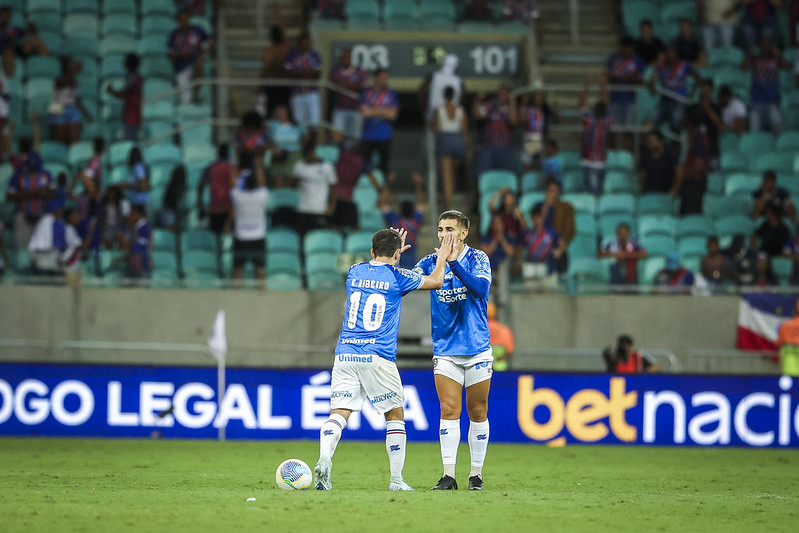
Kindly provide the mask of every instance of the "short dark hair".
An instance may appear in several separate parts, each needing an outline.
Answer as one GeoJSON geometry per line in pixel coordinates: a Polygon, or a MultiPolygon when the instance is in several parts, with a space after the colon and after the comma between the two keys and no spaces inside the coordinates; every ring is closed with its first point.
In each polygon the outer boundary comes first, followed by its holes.
{"type": "Polygon", "coordinates": [[[126,67],[132,71],[137,71],[139,67],[140,61],[140,57],[136,54],[130,53],[125,56],[125,61],[124,63],[126,67]]]}
{"type": "Polygon", "coordinates": [[[454,98],[454,96],[455,92],[453,87],[452,86],[448,86],[444,89],[443,93],[445,100],[450,100],[454,98]]]}
{"type": "Polygon", "coordinates": [[[721,97],[726,95],[727,96],[732,96],[732,92],[730,87],[727,85],[722,85],[719,90],[719,96],[721,97]]]}
{"type": "Polygon", "coordinates": [[[556,185],[560,193],[562,190],[562,186],[560,182],[557,179],[553,178],[548,178],[545,184],[545,190],[549,188],[550,185],[556,185]]]}
{"type": "Polygon", "coordinates": [[[621,39],[620,44],[623,47],[629,47],[631,48],[635,47],[636,41],[631,37],[628,36],[621,39]]]}
{"type": "Polygon", "coordinates": [[[388,74],[388,70],[385,68],[384,68],[380,67],[382,68],[378,68],[374,71],[373,75],[375,78],[384,73],[388,74]]]}
{"type": "Polygon", "coordinates": [[[701,84],[703,85],[710,86],[712,89],[714,86],[714,81],[712,78],[706,77],[707,78],[703,78],[701,84]]]}
{"type": "Polygon", "coordinates": [[[626,222],[619,222],[621,223],[617,224],[616,229],[617,230],[623,227],[630,231],[630,224],[626,222]]]}
{"type": "Polygon", "coordinates": [[[622,345],[627,345],[631,346],[634,344],[633,340],[631,336],[626,334],[623,334],[618,336],[617,341],[617,345],[621,346],[622,345]]]}
{"type": "Polygon", "coordinates": [[[649,19],[644,19],[640,21],[639,26],[644,26],[653,27],[653,24],[651,20],[649,19]]]}
{"type": "Polygon", "coordinates": [[[556,140],[551,138],[545,141],[545,145],[552,148],[556,150],[558,149],[558,144],[556,140]]]}
{"type": "Polygon", "coordinates": [[[531,209],[530,213],[531,217],[541,216],[542,215],[542,211],[541,206],[537,205],[531,209]]]}
{"type": "Polygon", "coordinates": [[[766,170],[765,172],[764,170],[762,177],[765,181],[767,179],[770,180],[775,180],[778,178],[773,170],[766,170]]]}
{"type": "Polygon", "coordinates": [[[372,241],[372,249],[374,252],[375,257],[390,257],[401,247],[401,239],[398,233],[392,229],[381,229],[373,234],[372,241]]]}
{"type": "Polygon", "coordinates": [[[255,158],[252,152],[243,151],[239,153],[238,161],[238,165],[239,169],[252,169],[254,166],[255,158]]]}
{"type": "Polygon", "coordinates": [[[132,213],[135,213],[143,217],[145,216],[145,209],[144,205],[140,204],[132,204],[130,208],[132,213]]]}
{"type": "Polygon", "coordinates": [[[315,139],[311,138],[302,145],[301,155],[304,157],[312,153],[315,153],[316,149],[316,144],[315,139]]]}
{"type": "Polygon", "coordinates": [[[258,129],[263,127],[263,117],[256,111],[248,111],[243,115],[241,123],[241,128],[258,129]]]}
{"type": "Polygon", "coordinates": [[[221,144],[218,148],[218,159],[223,160],[228,160],[230,156],[230,147],[228,144],[224,143],[225,144],[221,144]]]}
{"type": "Polygon", "coordinates": [[[460,211],[456,210],[448,210],[441,213],[438,218],[438,222],[445,219],[455,219],[463,226],[468,230],[470,227],[470,223],[469,219],[465,214],[460,211]]]}
{"type": "Polygon", "coordinates": [[[100,137],[96,137],[93,142],[93,148],[95,153],[100,153],[105,151],[105,142],[104,138],[100,137]]]}

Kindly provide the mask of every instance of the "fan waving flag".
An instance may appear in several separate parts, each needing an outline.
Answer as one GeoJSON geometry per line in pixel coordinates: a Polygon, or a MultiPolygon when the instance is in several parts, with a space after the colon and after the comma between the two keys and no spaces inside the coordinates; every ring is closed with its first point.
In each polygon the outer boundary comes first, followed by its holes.
{"type": "Polygon", "coordinates": [[[784,295],[761,293],[744,294],[740,301],[737,332],[737,345],[740,350],[776,350],[779,326],[791,317],[796,306],[798,297],[794,295],[784,295]]]}

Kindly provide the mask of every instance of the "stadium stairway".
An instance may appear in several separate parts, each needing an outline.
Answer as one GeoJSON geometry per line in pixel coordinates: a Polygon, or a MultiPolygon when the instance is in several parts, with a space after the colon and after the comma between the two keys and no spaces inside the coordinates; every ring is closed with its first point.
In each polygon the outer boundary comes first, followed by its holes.
{"type": "MultiPolygon", "coordinates": [[[[571,42],[571,15],[568,2],[561,0],[539,0],[538,4],[542,18],[543,46],[540,53],[541,63],[541,74],[544,84],[583,84],[586,74],[598,75],[602,73],[607,57],[617,49],[619,30],[615,0],[595,0],[579,3],[579,36],[577,44],[571,42]]],[[[550,99],[558,102],[561,112],[563,124],[571,126],[579,125],[579,116],[577,107],[579,92],[573,91],[563,91],[549,94],[550,99]]],[[[574,150],[579,148],[579,134],[572,132],[557,132],[552,135],[559,143],[562,150],[574,150]]]]}

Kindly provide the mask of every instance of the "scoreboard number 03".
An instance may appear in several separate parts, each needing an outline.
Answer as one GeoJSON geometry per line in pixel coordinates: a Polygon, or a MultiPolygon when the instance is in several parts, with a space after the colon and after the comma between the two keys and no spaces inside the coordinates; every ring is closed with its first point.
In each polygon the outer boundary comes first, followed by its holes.
{"type": "Polygon", "coordinates": [[[378,44],[370,45],[359,44],[352,47],[351,55],[353,64],[358,66],[366,71],[373,71],[379,68],[390,68],[389,51],[387,46],[378,44]]]}

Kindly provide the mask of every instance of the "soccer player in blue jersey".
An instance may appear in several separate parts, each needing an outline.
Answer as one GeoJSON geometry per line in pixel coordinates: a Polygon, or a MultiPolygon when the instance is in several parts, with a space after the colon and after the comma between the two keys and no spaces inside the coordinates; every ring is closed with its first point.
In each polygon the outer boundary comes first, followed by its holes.
{"type": "Polygon", "coordinates": [[[320,430],[320,457],[314,469],[314,485],[317,490],[331,490],[332,458],[351,412],[360,410],[367,397],[377,412],[383,414],[386,420],[386,445],[390,466],[389,490],[414,490],[403,480],[402,473],[405,461],[406,437],[403,408],[404,393],[396,362],[397,341],[400,316],[401,297],[415,289],[437,289],[442,286],[445,266],[445,257],[449,256],[454,242],[453,236],[442,240],[440,251],[442,257],[426,276],[406,269],[396,267],[405,248],[405,230],[391,229],[378,230],[372,237],[371,261],[353,265],[349,270],[346,283],[347,295],[347,307],[335,354],[331,386],[331,414],[320,430]]]}
{"type": "MultiPolygon", "coordinates": [[[[470,221],[461,211],[449,210],[439,216],[437,234],[441,242],[451,235],[455,239],[450,253],[446,255],[447,265],[442,288],[431,293],[431,314],[433,346],[434,379],[440,403],[441,415],[439,433],[444,474],[432,490],[457,490],[458,486],[455,477],[457,451],[460,441],[460,421],[463,389],[466,389],[466,406],[470,421],[468,440],[471,459],[469,490],[483,490],[482,470],[487,448],[489,433],[487,406],[493,361],[487,315],[488,296],[492,279],[489,258],[483,251],[468,247],[464,242],[469,232],[470,221]]],[[[441,250],[422,259],[413,270],[419,274],[430,274],[441,259],[441,250]]]]}

